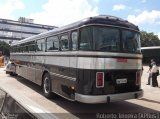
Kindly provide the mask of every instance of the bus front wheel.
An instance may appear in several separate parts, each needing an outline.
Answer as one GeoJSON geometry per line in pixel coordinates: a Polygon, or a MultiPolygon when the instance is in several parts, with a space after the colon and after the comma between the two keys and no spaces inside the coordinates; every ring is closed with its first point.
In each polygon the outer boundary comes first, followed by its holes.
{"type": "Polygon", "coordinates": [[[45,75],[44,73],[43,80],[43,93],[46,98],[52,98],[52,86],[50,76],[47,72],[45,75]]]}

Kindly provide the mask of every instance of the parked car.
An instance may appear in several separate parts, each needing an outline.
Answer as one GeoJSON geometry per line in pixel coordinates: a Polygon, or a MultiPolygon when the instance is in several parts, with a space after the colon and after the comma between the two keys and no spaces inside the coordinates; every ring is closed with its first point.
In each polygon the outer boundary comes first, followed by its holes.
{"type": "Polygon", "coordinates": [[[9,62],[6,67],[5,72],[6,70],[6,74],[10,74],[12,76],[16,75],[16,67],[14,63],[9,62]]]}

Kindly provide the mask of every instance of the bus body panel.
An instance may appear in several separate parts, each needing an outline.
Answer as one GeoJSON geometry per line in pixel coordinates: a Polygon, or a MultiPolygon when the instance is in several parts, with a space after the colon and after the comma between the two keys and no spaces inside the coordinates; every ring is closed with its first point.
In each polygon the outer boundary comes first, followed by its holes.
{"type": "Polygon", "coordinates": [[[143,95],[143,90],[139,90],[139,91],[132,92],[120,93],[116,94],[100,95],[84,95],[76,93],[75,94],[75,100],[79,101],[80,102],[92,104],[99,103],[108,103],[112,102],[125,100],[130,99],[134,99],[141,98],[143,95]]]}
{"type": "Polygon", "coordinates": [[[81,69],[83,70],[79,70],[78,77],[79,78],[77,82],[76,89],[77,89],[76,92],[80,94],[87,95],[99,95],[114,94],[121,93],[132,92],[140,90],[140,85],[136,85],[136,72],[140,72],[140,70],[87,70],[81,69]],[[100,88],[97,88],[96,85],[96,72],[104,72],[104,87],[100,88]],[[119,79],[125,79],[128,81],[125,83],[117,84],[116,80],[118,80],[119,79]]]}
{"type": "MultiPolygon", "coordinates": [[[[140,72],[142,66],[141,59],[137,57],[133,59],[124,57],[125,60],[123,61],[121,56],[121,60],[120,61],[118,56],[118,58],[99,58],[95,54],[95,57],[90,57],[85,54],[88,54],[84,52],[85,57],[79,57],[77,54],[76,57],[71,56],[67,57],[50,55],[52,56],[34,56],[34,64],[29,62],[30,57],[29,59],[24,62],[28,61],[27,66],[35,66],[34,70],[30,73],[28,72],[32,69],[29,67],[24,67],[22,63],[22,66],[18,66],[17,73],[18,74],[27,79],[33,79],[31,80],[39,85],[41,85],[42,81],[42,75],[44,71],[48,71],[51,77],[53,87],[52,88],[53,92],[55,92],[58,94],[70,99],[74,100],[74,92],[85,95],[102,95],[123,93],[137,91],[141,88],[140,87],[135,85],[136,77],[136,72],[140,72]],[[96,72],[104,72],[105,76],[104,75],[105,80],[104,87],[102,88],[96,88],[96,72]],[[116,79],[123,79],[121,78],[126,78],[128,83],[124,84],[116,84],[116,79]],[[73,86],[76,89],[72,89],[73,86]],[[35,75],[32,73],[36,72],[35,73],[35,75]],[[34,79],[33,81],[34,77],[35,76],[35,80],[34,79]],[[42,65],[45,64],[45,66],[42,65]],[[67,62],[69,63],[64,63],[67,62]]],[[[19,63],[23,62],[21,58],[23,57],[15,56],[19,61],[19,63]]],[[[12,59],[14,59],[14,56],[12,56],[12,59]]]]}

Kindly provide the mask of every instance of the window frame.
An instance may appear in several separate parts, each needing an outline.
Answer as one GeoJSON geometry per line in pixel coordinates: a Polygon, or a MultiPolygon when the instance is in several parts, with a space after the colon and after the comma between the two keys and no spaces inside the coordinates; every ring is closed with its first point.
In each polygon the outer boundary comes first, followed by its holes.
{"type": "Polygon", "coordinates": [[[87,49],[88,50],[80,49],[81,36],[82,38],[81,33],[82,35],[82,31],[84,28],[88,28],[88,27],[90,28],[95,25],[90,25],[92,26],[85,26],[81,28],[80,27],[78,34],[79,32],[78,43],[78,50],[80,51],[93,51],[93,34],[92,37],[91,41],[92,39],[91,44],[91,48],[89,50],[87,49]]]}
{"type": "Polygon", "coordinates": [[[37,39],[35,43],[36,46],[35,47],[36,50],[34,51],[39,52],[46,52],[46,38],[40,38],[42,39],[37,39]],[[41,50],[38,51],[37,48],[38,44],[37,46],[37,41],[44,41],[39,43],[41,44],[41,50]],[[44,49],[43,51],[43,43],[44,43],[45,48],[44,49]]]}
{"type": "Polygon", "coordinates": [[[78,43],[79,39],[78,41],[79,37],[79,31],[77,30],[73,30],[75,31],[71,31],[70,36],[71,41],[70,39],[71,44],[70,42],[71,45],[72,46],[70,46],[72,51],[77,51],[78,49],[78,43]],[[77,39],[76,43],[76,47],[77,48],[73,49],[73,42],[72,35],[73,33],[77,33],[77,37],[76,41],[77,39]]]}
{"type": "MultiPolygon", "coordinates": [[[[123,48],[122,44],[123,46],[123,42],[122,35],[123,37],[122,31],[136,32],[134,33],[139,34],[139,32],[138,31],[130,30],[132,29],[119,28],[111,26],[96,25],[88,25],[90,26],[85,26],[80,28],[79,30],[78,28],[78,51],[96,51],[94,52],[98,51],[101,52],[105,52],[107,51],[104,51],[95,50],[93,35],[91,35],[91,39],[90,44],[88,41],[89,45],[92,45],[90,47],[82,49],[84,48],[80,47],[80,43],[83,43],[81,39],[82,37],[82,33],[83,29],[87,28],[88,27],[96,27],[94,26],[106,27],[112,29],[117,29],[119,32],[120,43],[118,44],[120,45],[119,50],[115,51],[108,51],[106,52],[110,52],[120,53],[118,52],[123,53],[128,53],[135,54],[139,54],[139,52],[124,52],[123,48]]],[[[138,45],[141,45],[141,43],[138,43],[138,45]]],[[[88,34],[90,35],[89,32],[88,34]]],[[[92,32],[91,34],[93,34],[92,32]]],[[[93,32],[93,29],[92,30],[93,32]]]]}
{"type": "MultiPolygon", "coordinates": [[[[50,36],[46,38],[46,51],[59,51],[60,47],[60,41],[58,36],[56,35],[53,36],[50,36]],[[58,43],[58,49],[56,50],[57,49],[52,50],[48,50],[47,44],[48,38],[51,38],[51,37],[55,38],[53,37],[57,37],[58,43]]],[[[55,41],[54,39],[53,41],[55,41]]]]}
{"type": "Polygon", "coordinates": [[[29,52],[29,50],[28,45],[24,45],[23,48],[23,52],[29,52]]]}
{"type": "Polygon", "coordinates": [[[70,49],[70,44],[69,40],[70,42],[69,35],[68,33],[65,33],[60,35],[59,44],[60,44],[59,47],[60,51],[69,51],[70,49]],[[67,38],[68,44],[68,49],[62,49],[62,42],[60,41],[64,40],[62,38],[63,36],[67,36],[68,40],[67,38]]]}
{"type": "MultiPolygon", "coordinates": [[[[137,34],[139,33],[131,30],[123,29],[121,29],[121,51],[124,53],[128,53],[137,54],[141,53],[141,51],[140,46],[141,48],[140,38],[139,41],[137,42],[138,44],[137,45],[139,49],[139,52],[138,50],[134,51],[132,51],[128,49],[124,49],[125,46],[126,48],[126,45],[124,45],[124,38],[123,40],[124,36],[124,32],[127,32],[125,33],[129,32],[139,35],[139,39],[140,37],[140,34],[137,34]]],[[[127,47],[128,47],[129,46],[127,46],[127,47]]]]}
{"type": "MultiPolygon", "coordinates": [[[[95,38],[94,36],[93,38],[94,34],[92,37],[93,47],[92,46],[93,50],[94,51],[107,52],[121,52],[122,51],[121,48],[121,34],[122,36],[121,31],[122,29],[117,28],[108,26],[93,26],[92,32],[95,32],[94,31],[94,27],[98,27],[105,28],[106,27],[108,31],[111,30],[118,31],[117,34],[118,32],[119,40],[116,39],[116,41],[119,41],[119,45],[115,45],[120,47],[117,49],[116,47],[116,50],[112,50],[114,49],[107,51],[109,50],[103,50],[105,51],[101,50],[97,50],[96,47],[95,43],[96,45],[95,38]]],[[[110,35],[107,35],[107,39],[108,37],[110,35]]],[[[108,44],[108,45],[112,45],[110,44],[112,43],[108,44]]],[[[93,34],[94,33],[92,33],[92,34],[93,34]]],[[[111,40],[110,39],[110,41],[111,41],[111,40]]],[[[112,47],[111,46],[111,48],[112,48],[112,47]]]]}
{"type": "Polygon", "coordinates": [[[28,52],[32,52],[36,52],[36,41],[34,40],[27,43],[30,43],[26,46],[28,46],[28,52]],[[34,46],[34,50],[32,51],[30,49],[31,46],[34,46]]]}

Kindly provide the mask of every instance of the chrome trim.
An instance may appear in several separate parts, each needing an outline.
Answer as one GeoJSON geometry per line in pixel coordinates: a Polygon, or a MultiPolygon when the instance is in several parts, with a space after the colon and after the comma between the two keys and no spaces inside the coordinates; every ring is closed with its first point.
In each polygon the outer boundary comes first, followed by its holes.
{"type": "Polygon", "coordinates": [[[104,70],[116,70],[114,69],[119,70],[138,69],[140,70],[142,67],[142,63],[141,59],[127,59],[127,62],[119,62],[118,63],[117,58],[92,58],[78,57],[77,68],[80,69],[89,69],[104,70]]]}
{"type": "Polygon", "coordinates": [[[72,81],[76,81],[76,78],[74,78],[63,75],[51,72],[48,73],[52,74],[53,74],[53,75],[58,77],[67,79],[72,81]]]}
{"type": "Polygon", "coordinates": [[[83,103],[91,103],[89,104],[98,103],[103,103],[112,102],[124,100],[131,99],[141,98],[143,95],[143,90],[139,90],[141,91],[132,92],[124,93],[115,94],[103,95],[97,95],[99,96],[95,95],[84,95],[76,93],[75,94],[75,100],[83,103]]]}
{"type": "Polygon", "coordinates": [[[160,46],[152,46],[150,47],[141,47],[141,50],[149,50],[156,49],[160,49],[160,46]]]}
{"type": "Polygon", "coordinates": [[[50,56],[47,57],[43,56],[25,56],[27,57],[21,56],[12,56],[12,59],[14,59],[14,58],[20,61],[30,62],[35,61],[32,63],[36,64],[37,63],[45,65],[57,66],[69,68],[87,69],[99,69],[103,70],[110,69],[141,69],[142,67],[142,63],[141,59],[132,59],[124,58],[128,61],[126,62],[119,62],[116,60],[120,58],[105,58],[87,57],[64,57],[54,56],[56,57],[50,56]]]}
{"type": "Polygon", "coordinates": [[[62,52],[56,51],[54,52],[43,52],[27,53],[11,53],[12,58],[14,56],[18,56],[18,55],[22,56],[23,55],[36,56],[40,55],[41,56],[48,56],[46,55],[55,56],[53,55],[60,56],[66,55],[70,56],[75,55],[73,56],[78,57],[79,55],[88,56],[92,56],[90,55],[94,56],[98,56],[96,57],[101,56],[110,56],[123,57],[127,57],[127,58],[131,57],[138,58],[142,58],[142,55],[140,54],[122,53],[118,53],[108,52],[103,52],[97,51],[99,52],[87,51],[69,51],[65,52],[61,51],[62,52]]]}
{"type": "MultiPolygon", "coordinates": [[[[58,77],[67,79],[72,81],[76,81],[76,78],[74,78],[63,75],[51,72],[48,73],[52,74],[53,74],[53,75],[58,77]]],[[[18,66],[25,67],[31,69],[42,71],[44,70],[33,68],[34,67],[29,67],[25,65],[16,65],[18,66]]]]}
{"type": "Polygon", "coordinates": [[[24,67],[30,69],[41,71],[43,72],[43,70],[38,68],[36,68],[26,65],[15,65],[19,67],[24,67]]]}

